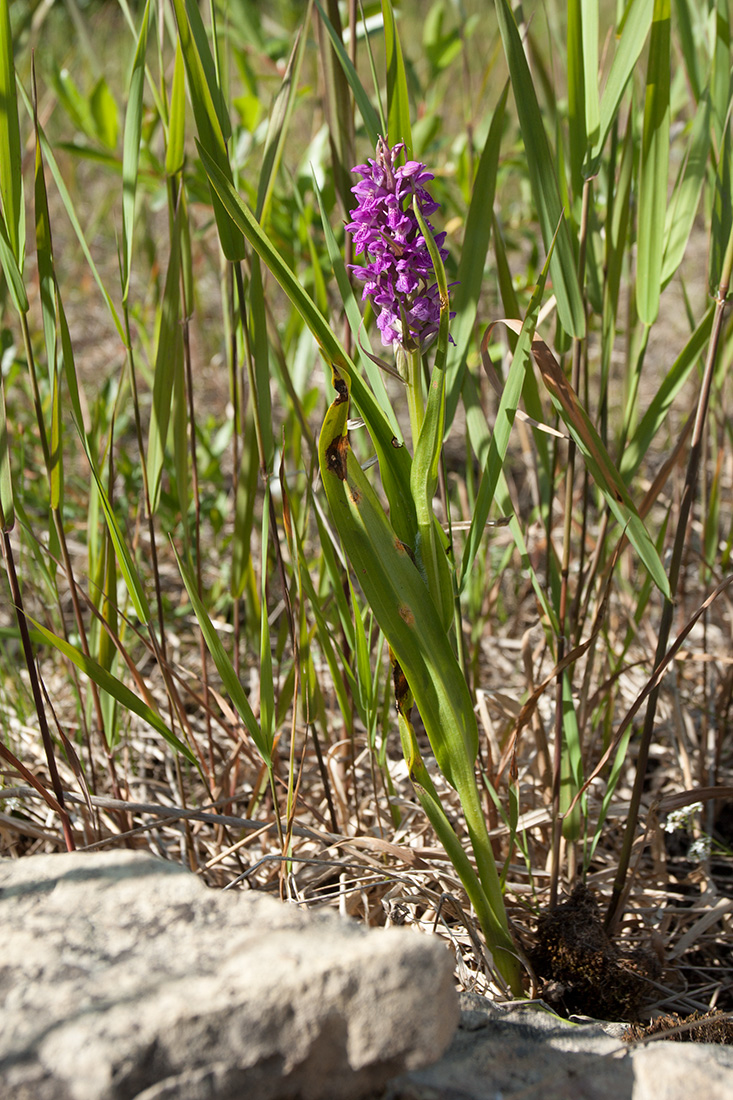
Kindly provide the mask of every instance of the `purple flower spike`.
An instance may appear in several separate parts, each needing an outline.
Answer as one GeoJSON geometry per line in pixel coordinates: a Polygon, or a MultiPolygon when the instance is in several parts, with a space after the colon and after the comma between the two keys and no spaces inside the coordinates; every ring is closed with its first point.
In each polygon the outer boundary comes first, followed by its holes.
{"type": "MultiPolygon", "coordinates": [[[[356,255],[364,254],[369,261],[363,266],[351,265],[356,277],[364,281],[363,300],[369,297],[378,311],[377,323],[384,346],[391,346],[395,341],[404,346],[421,345],[436,333],[439,326],[440,302],[429,252],[412,207],[414,195],[425,219],[440,208],[423,185],[433,178],[423,163],[408,161],[399,167],[397,161],[405,151],[402,142],[392,148],[380,137],[376,149],[376,158],[353,168],[364,178],[351,189],[359,202],[346,229],[352,236],[356,255]]],[[[448,251],[440,247],[445,239],[445,232],[434,236],[443,260],[447,259],[448,251]]]]}

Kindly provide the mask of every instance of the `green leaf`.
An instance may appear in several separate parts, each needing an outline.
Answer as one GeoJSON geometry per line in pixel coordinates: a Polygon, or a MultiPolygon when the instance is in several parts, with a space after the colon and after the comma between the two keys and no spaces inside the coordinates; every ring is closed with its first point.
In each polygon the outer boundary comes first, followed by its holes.
{"type": "MultiPolygon", "coordinates": [[[[200,145],[214,162],[227,180],[233,185],[233,176],[225,142],[231,132],[225,105],[217,81],[213,60],[197,6],[189,0],[173,0],[190,95],[200,145]]],[[[222,250],[227,260],[237,262],[245,258],[244,241],[219,200],[217,192],[212,187],[212,202],[222,250]]]]}
{"type": "Polygon", "coordinates": [[[408,91],[404,61],[391,0],[382,0],[387,70],[388,118],[388,135],[389,145],[393,147],[400,142],[404,143],[407,159],[412,159],[413,152],[408,91]]]}
{"type": "Polygon", "coordinates": [[[185,153],[184,143],[185,135],[185,72],[180,40],[176,41],[176,51],[169,112],[168,135],[165,165],[167,174],[172,177],[183,168],[185,153]]]}
{"type": "Polygon", "coordinates": [[[123,683],[104,668],[98,662],[46,628],[29,615],[27,616],[43,639],[52,645],[103,690],[161,734],[172,747],[198,768],[198,762],[189,748],[175,736],[162,720],[159,715],[123,683]]]}
{"type": "Polygon", "coordinates": [[[506,104],[509,88],[508,82],[504,88],[495,109],[478,165],[465,225],[464,240],[456,278],[458,285],[453,293],[452,305],[456,315],[451,324],[451,333],[454,343],[449,347],[446,386],[446,424],[450,429],[459,400],[468,349],[474,330],[478,304],[484,281],[484,272],[492,225],[496,182],[506,104]]]}
{"type": "Polygon", "coordinates": [[[657,319],[661,291],[665,220],[667,209],[667,186],[669,163],[670,121],[670,0],[655,0],[648,62],[640,168],[637,255],[636,299],[639,316],[643,323],[650,325],[657,319]]]}
{"type": "Polygon", "coordinates": [[[693,124],[685,162],[667,207],[665,222],[663,266],[661,276],[662,286],[666,286],[678,268],[684,255],[700,202],[700,198],[705,179],[710,146],[710,118],[711,110],[709,97],[706,93],[700,100],[693,124]]]}
{"type": "Polygon", "coordinates": [[[341,40],[320,4],[319,0],[315,1],[320,17],[329,35],[336,56],[343,70],[354,97],[354,101],[361,116],[371,146],[375,148],[382,129],[377,113],[374,109],[341,40]]]}
{"type": "MultiPolygon", "coordinates": [[[[525,375],[531,368],[530,350],[551,260],[548,256],[522,325],[507,378],[502,393],[484,470],[483,470],[471,523],[464,550],[461,568],[460,591],[464,588],[470,575],[477,553],[485,535],[485,526],[501,475],[516,412],[523,390],[525,375]]],[[[487,330],[482,341],[482,355],[487,354],[488,340],[495,324],[503,322],[494,322],[487,330]]],[[[511,327],[510,322],[504,322],[511,327]]]]}
{"type": "Polygon", "coordinates": [[[0,209],[0,266],[4,271],[10,293],[15,307],[19,313],[25,314],[29,310],[29,305],[20,268],[16,259],[11,242],[8,235],[2,211],[0,209]]]}
{"type": "Polygon", "coordinates": [[[122,277],[123,305],[127,302],[131,269],[134,232],[134,218],[142,123],[143,96],[145,77],[145,58],[147,46],[150,0],[146,0],[128,91],[124,132],[122,173],[123,185],[122,218],[123,243],[122,256],[122,277]]]}
{"type": "Polygon", "coordinates": [[[0,371],[0,531],[8,532],[14,527],[15,517],[10,459],[10,448],[2,371],[0,371]]]}
{"type": "Polygon", "coordinates": [[[119,122],[116,102],[105,79],[101,77],[96,83],[89,98],[90,107],[95,126],[95,132],[100,141],[111,151],[116,150],[119,130],[119,122]]]}
{"type": "Polygon", "coordinates": [[[621,99],[645,44],[652,21],[654,0],[630,0],[624,16],[623,23],[600,106],[600,124],[598,136],[593,146],[585,172],[587,179],[597,173],[601,153],[612,126],[617,118],[621,99]]]}
{"type": "Polygon", "coordinates": [[[550,253],[550,244],[557,236],[550,267],[560,323],[566,332],[581,339],[585,332],[585,315],[578,279],[571,235],[564,214],[554,167],[555,159],[551,151],[522,42],[515,20],[507,0],[496,0],[496,8],[522,134],[533,196],[539,219],[545,249],[550,253]]]}
{"type": "Polygon", "coordinates": [[[254,714],[234,668],[203,603],[198,594],[196,584],[173,547],[181,575],[205,641],[228,695],[259,751],[267,767],[272,767],[272,743],[266,739],[254,714]]]}
{"type": "Polygon", "coordinates": [[[180,320],[180,271],[181,225],[180,204],[172,228],[170,252],[161,309],[161,314],[155,358],[152,409],[146,457],[151,510],[154,515],[158,507],[165,450],[167,442],[175,376],[183,358],[183,341],[180,320]]]}
{"type": "Polygon", "coordinates": [[[25,245],[25,223],[23,195],[21,148],[13,51],[13,40],[10,21],[9,0],[0,0],[0,198],[9,245],[19,270],[22,271],[25,245]]]}
{"type": "Polygon", "coordinates": [[[347,438],[348,382],[335,373],[333,382],[338,395],[326,414],[319,441],[319,464],[330,511],[359,584],[409,684],[428,733],[439,766],[454,787],[466,782],[477,752],[478,732],[470,695],[438,613],[422,579],[405,546],[397,536],[351,449],[347,438]]]}

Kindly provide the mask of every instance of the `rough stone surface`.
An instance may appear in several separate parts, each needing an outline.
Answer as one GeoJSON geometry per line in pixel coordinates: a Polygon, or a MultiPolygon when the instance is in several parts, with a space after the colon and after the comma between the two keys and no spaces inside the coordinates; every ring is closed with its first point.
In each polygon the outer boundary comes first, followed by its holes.
{"type": "Polygon", "coordinates": [[[380,1091],[390,1078],[439,1058],[453,1036],[459,1016],[449,951],[438,941],[399,929],[369,932],[332,914],[311,915],[259,894],[210,892],[188,871],[140,853],[118,851],[109,853],[36,856],[21,861],[0,861],[0,915],[3,931],[0,967],[0,1095],[20,1100],[334,1100],[353,1100],[380,1091]]]}
{"type": "Polygon", "coordinates": [[[380,1100],[601,1100],[690,1100],[691,1095],[709,1100],[729,1100],[733,1095],[733,1047],[663,1041],[629,1046],[597,1024],[570,1024],[537,1004],[501,1009],[474,995],[461,994],[461,1024],[447,1052],[433,1066],[408,1073],[393,1081],[380,1100]]]}

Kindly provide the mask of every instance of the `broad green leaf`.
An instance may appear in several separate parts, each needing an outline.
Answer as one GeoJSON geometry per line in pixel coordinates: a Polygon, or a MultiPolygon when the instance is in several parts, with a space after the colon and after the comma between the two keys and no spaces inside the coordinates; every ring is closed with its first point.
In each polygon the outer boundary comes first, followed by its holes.
{"type": "Polygon", "coordinates": [[[391,0],[382,0],[387,70],[388,126],[389,144],[393,147],[400,142],[404,143],[407,159],[412,159],[412,139],[408,90],[404,61],[391,0]]]}
{"type": "Polygon", "coordinates": [[[639,316],[644,324],[651,325],[657,318],[661,289],[665,222],[667,207],[667,186],[669,165],[670,119],[670,0],[655,0],[648,62],[640,168],[637,249],[636,299],[639,316]]]}
{"type": "Polygon", "coordinates": [[[165,162],[166,172],[169,176],[173,176],[183,168],[185,152],[184,142],[185,136],[185,73],[180,38],[176,43],[176,51],[169,111],[168,131],[165,162]]]}
{"type": "Polygon", "coordinates": [[[135,714],[163,736],[175,751],[186,757],[198,769],[198,762],[189,748],[175,736],[162,720],[158,714],[122,682],[101,666],[98,662],[46,628],[29,615],[27,616],[42,638],[53,646],[77,667],[99,687],[113,697],[124,707],[135,714]]]}
{"type": "Polygon", "coordinates": [[[116,102],[107,82],[104,77],[100,77],[95,84],[89,99],[89,103],[95,126],[96,137],[112,152],[116,150],[119,131],[119,122],[116,102]]]}
{"type": "Polygon", "coordinates": [[[504,49],[506,55],[527,161],[527,166],[545,248],[552,257],[550,267],[560,323],[568,334],[580,338],[585,334],[585,315],[577,274],[572,240],[561,202],[554,166],[555,160],[551,151],[522,42],[514,17],[507,0],[495,0],[504,49]],[[557,235],[557,239],[553,252],[549,247],[557,235]]]}
{"type": "Polygon", "coordinates": [[[476,829],[467,814],[467,820],[478,871],[478,876],[443,807],[430,774],[424,763],[410,718],[411,700],[408,695],[404,702],[398,702],[398,719],[401,744],[411,780],[421,806],[459,876],[471,901],[484,933],[495,964],[515,995],[521,995],[521,983],[516,949],[508,931],[508,923],[492,851],[484,821],[476,829]]]}
{"type": "Polygon", "coordinates": [[[9,245],[19,270],[23,269],[25,242],[25,225],[20,136],[13,51],[13,40],[10,21],[10,0],[0,0],[0,199],[9,245]]]}
{"type": "Polygon", "coordinates": [[[589,177],[597,173],[600,156],[611,128],[618,115],[619,106],[626,87],[644,47],[652,21],[654,0],[630,0],[624,16],[622,27],[600,105],[600,126],[598,136],[592,149],[590,159],[584,174],[589,177]]]}
{"type": "Polygon", "coordinates": [[[272,744],[267,741],[254,714],[234,668],[203,603],[198,594],[196,584],[176,552],[174,547],[174,552],[182,578],[204,638],[207,648],[213,659],[227,694],[243,722],[268,768],[272,765],[272,744]]]}
{"type": "Polygon", "coordinates": [[[361,589],[410,686],[441,771],[457,790],[473,778],[473,766],[478,746],[478,731],[469,692],[436,608],[406,547],[396,534],[349,445],[347,430],[349,398],[348,378],[333,372],[337,396],[326,415],[319,439],[319,462],[323,483],[332,516],[361,589]]]}
{"type": "Polygon", "coordinates": [[[710,6],[714,15],[714,40],[710,82],[710,96],[715,127],[716,141],[720,141],[730,108],[731,66],[729,0],[713,0],[710,6]]]}
{"type": "Polygon", "coordinates": [[[123,245],[122,252],[122,303],[127,303],[131,270],[134,232],[134,220],[142,123],[143,96],[145,77],[145,58],[147,46],[150,0],[146,0],[128,90],[124,132],[122,173],[123,185],[122,218],[123,245]]]}

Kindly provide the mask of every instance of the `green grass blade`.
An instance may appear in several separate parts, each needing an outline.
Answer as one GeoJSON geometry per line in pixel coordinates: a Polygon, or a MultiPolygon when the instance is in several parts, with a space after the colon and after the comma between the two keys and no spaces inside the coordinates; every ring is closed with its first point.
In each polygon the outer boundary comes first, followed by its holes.
{"type": "Polygon", "coordinates": [[[667,186],[669,165],[670,123],[670,0],[655,0],[648,62],[640,168],[637,246],[637,265],[636,298],[639,316],[643,323],[650,325],[657,319],[661,291],[665,220],[667,209],[667,186]]]}
{"type": "Polygon", "coordinates": [[[180,39],[176,43],[176,51],[169,111],[165,166],[167,175],[173,176],[183,168],[185,152],[185,71],[180,39]]]}
{"type": "Polygon", "coordinates": [[[552,256],[550,267],[560,323],[568,334],[580,338],[585,334],[585,314],[577,276],[575,256],[568,224],[564,216],[554,167],[555,159],[550,148],[534,86],[517,25],[507,0],[496,0],[496,8],[522,134],[531,186],[545,248],[552,256]],[[557,234],[554,250],[549,247],[557,234]]]}
{"type": "Polygon", "coordinates": [[[128,299],[132,260],[135,208],[142,127],[143,97],[145,81],[145,61],[148,35],[150,0],[146,0],[127,93],[127,106],[124,131],[122,173],[123,187],[122,212],[122,300],[125,305],[128,299]]]}
{"type": "Polygon", "coordinates": [[[583,456],[587,467],[617,521],[621,525],[634,549],[663,595],[669,598],[669,583],[657,550],[652,541],[621,477],[596,430],[561,368],[545,343],[536,339],[533,346],[533,354],[540,368],[543,380],[552,400],[583,456]]]}
{"type": "Polygon", "coordinates": [[[282,81],[269,112],[262,167],[259,178],[256,211],[257,218],[263,226],[267,224],[271,200],[287,137],[298,87],[299,78],[308,37],[305,31],[309,21],[312,4],[310,0],[302,25],[298,31],[282,81]]]}
{"type": "Polygon", "coordinates": [[[19,313],[27,313],[29,306],[28,300],[20,268],[15,256],[2,213],[0,210],[0,266],[4,272],[13,303],[19,313]]]}
{"type": "Polygon", "coordinates": [[[617,117],[622,97],[644,47],[652,21],[654,0],[630,0],[624,16],[622,27],[600,105],[600,123],[598,136],[591,151],[589,162],[585,170],[586,178],[596,174],[600,156],[611,128],[617,117]]]}
{"type": "Polygon", "coordinates": [[[629,483],[648,454],[653,440],[668,417],[673,401],[681,390],[706,347],[712,328],[714,309],[711,305],[657,389],[653,399],[623,451],[619,464],[619,472],[625,483],[629,483]]]}
{"type": "MultiPolygon", "coordinates": [[[[124,326],[96,265],[93,258],[77,215],[75,205],[71,197],[58,164],[42,127],[38,125],[37,132],[44,160],[50,170],[66,211],[95,281],[103,297],[118,333],[124,345],[126,339],[124,326]]],[[[28,113],[33,119],[33,111],[30,101],[20,85],[21,94],[28,113]]]]}
{"type": "Polygon", "coordinates": [[[585,114],[585,129],[588,142],[594,142],[598,137],[600,130],[599,66],[598,44],[599,40],[599,6],[596,0],[581,0],[585,114]]]}
{"type": "Polygon", "coordinates": [[[151,511],[155,514],[158,505],[171,410],[175,375],[180,368],[183,355],[183,342],[180,321],[180,301],[181,204],[173,223],[170,253],[163,296],[155,359],[151,417],[146,458],[151,511]]]}
{"type": "Polygon", "coordinates": [[[23,194],[20,131],[19,125],[9,0],[0,0],[0,198],[9,244],[18,266],[22,271],[25,246],[25,222],[23,194]]]}
{"type": "Polygon", "coordinates": [[[377,113],[373,107],[357,73],[340,39],[322,7],[319,0],[315,0],[319,15],[329,35],[336,56],[344,72],[346,79],[354,97],[354,101],[364,124],[370,145],[375,148],[382,129],[377,113]]]}
{"type": "Polygon", "coordinates": [[[228,655],[220,639],[204,605],[198,594],[196,583],[173,548],[182,578],[208,650],[211,655],[228,696],[238,713],[268,768],[272,765],[272,744],[268,742],[262,731],[228,655]]]}
{"type": "Polygon", "coordinates": [[[35,226],[36,248],[41,309],[46,357],[50,380],[55,373],[57,358],[56,344],[57,338],[54,273],[49,208],[40,143],[36,133],[34,192],[35,202],[35,226]]]}
{"type": "Polygon", "coordinates": [[[492,226],[497,174],[506,105],[509,87],[507,82],[498,101],[478,165],[464,231],[464,242],[456,277],[458,284],[454,291],[452,304],[456,314],[451,324],[451,334],[455,343],[449,347],[446,386],[446,424],[450,429],[459,400],[468,349],[474,330],[478,304],[484,281],[484,271],[492,226]]]}
{"type": "Polygon", "coordinates": [[[693,124],[685,163],[667,207],[665,224],[663,265],[661,276],[662,286],[666,286],[678,268],[684,255],[700,202],[700,197],[705,180],[710,146],[710,123],[711,107],[707,92],[700,100],[693,124]]]}
{"type": "Polygon", "coordinates": [[[712,202],[712,211],[710,229],[708,271],[709,291],[712,296],[719,294],[719,286],[724,267],[725,256],[733,227],[733,187],[731,179],[733,152],[733,143],[731,139],[731,120],[723,131],[723,140],[719,155],[712,202]]]}
{"type": "Polygon", "coordinates": [[[192,764],[198,767],[198,762],[189,748],[175,736],[162,720],[159,715],[122,682],[105,669],[95,660],[49,630],[27,614],[28,618],[45,641],[49,643],[67,658],[101,689],[109,694],[128,710],[135,714],[162,735],[175,751],[186,757],[192,764]]]}
{"type": "Polygon", "coordinates": [[[715,0],[710,6],[714,15],[715,34],[710,79],[710,94],[715,124],[715,130],[718,141],[722,135],[730,107],[731,66],[730,35],[730,16],[728,0],[715,0]]]}
{"type": "MultiPolygon", "coordinates": [[[[230,129],[228,117],[217,81],[213,60],[197,6],[189,0],[173,0],[181,45],[199,142],[229,182],[234,182],[226,144],[230,129]]],[[[234,262],[244,260],[244,240],[219,200],[217,192],[212,188],[212,200],[221,246],[227,260],[234,262]]]]}
{"type": "Polygon", "coordinates": [[[400,142],[404,142],[407,161],[412,159],[412,135],[410,117],[409,99],[404,61],[391,0],[382,0],[387,70],[388,122],[388,139],[391,147],[400,142]]]}
{"type": "Polygon", "coordinates": [[[699,102],[705,82],[701,75],[700,66],[696,45],[695,24],[703,12],[707,15],[706,7],[702,7],[693,0],[675,0],[676,29],[677,27],[676,41],[681,51],[684,61],[687,78],[695,100],[699,102]]]}
{"type": "Polygon", "coordinates": [[[275,729],[275,705],[272,660],[268,611],[267,588],[269,544],[270,488],[268,483],[265,489],[262,511],[261,532],[261,558],[260,643],[259,682],[260,688],[260,706],[259,725],[261,738],[268,751],[267,760],[271,760],[275,729]]]}
{"type": "Polygon", "coordinates": [[[0,530],[9,531],[13,528],[15,520],[14,502],[10,458],[10,447],[4,389],[3,374],[0,370],[0,530]]]}
{"type": "MultiPolygon", "coordinates": [[[[508,446],[515,415],[523,390],[525,375],[531,368],[530,350],[545,287],[548,269],[551,261],[548,255],[542,274],[533,294],[519,337],[501,397],[484,469],[464,550],[461,567],[460,591],[464,588],[470,575],[476,556],[485,536],[485,526],[496,492],[508,446]]],[[[488,341],[493,324],[487,331],[482,342],[482,351],[488,341]]]]}

